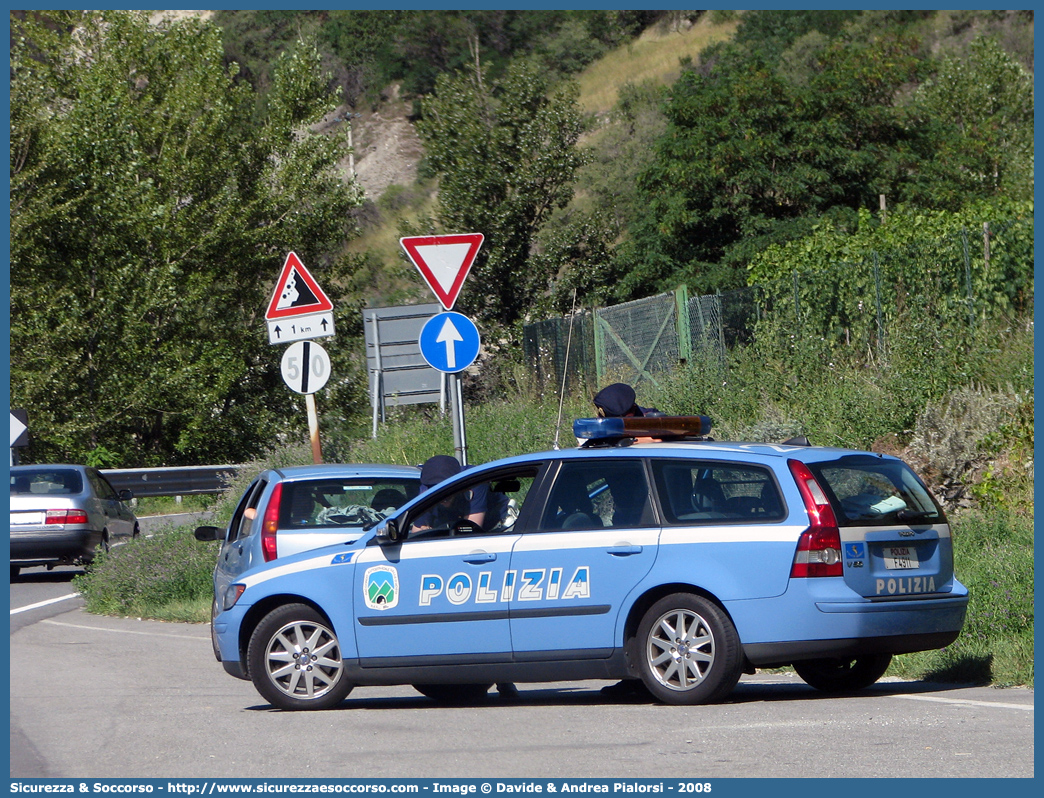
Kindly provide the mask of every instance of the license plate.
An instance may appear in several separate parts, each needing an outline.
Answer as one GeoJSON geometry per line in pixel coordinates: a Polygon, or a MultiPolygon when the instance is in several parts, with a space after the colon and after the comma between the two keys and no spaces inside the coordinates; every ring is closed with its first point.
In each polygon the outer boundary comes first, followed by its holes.
{"type": "Polygon", "coordinates": [[[12,526],[19,525],[38,525],[44,523],[44,513],[40,512],[27,513],[21,512],[10,512],[10,523],[12,526]]]}
{"type": "Polygon", "coordinates": [[[919,567],[919,562],[916,549],[910,546],[886,546],[884,549],[884,560],[886,569],[893,570],[897,570],[914,569],[919,567]]]}

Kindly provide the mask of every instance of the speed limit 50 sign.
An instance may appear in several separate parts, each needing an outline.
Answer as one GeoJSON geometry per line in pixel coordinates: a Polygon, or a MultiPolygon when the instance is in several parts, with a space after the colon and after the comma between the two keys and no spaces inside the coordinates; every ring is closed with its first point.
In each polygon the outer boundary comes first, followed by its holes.
{"type": "Polygon", "coordinates": [[[320,345],[308,340],[292,343],[284,353],[281,362],[281,372],[284,380],[290,389],[301,394],[312,394],[324,387],[330,376],[331,366],[328,354],[320,345]]]}

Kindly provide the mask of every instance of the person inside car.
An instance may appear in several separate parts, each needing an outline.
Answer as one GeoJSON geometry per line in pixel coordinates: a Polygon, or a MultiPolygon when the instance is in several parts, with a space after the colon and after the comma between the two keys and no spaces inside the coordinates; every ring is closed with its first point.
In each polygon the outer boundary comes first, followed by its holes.
{"type": "MultiPolygon", "coordinates": [[[[476,525],[480,530],[486,528],[484,524],[489,520],[491,529],[500,519],[490,509],[490,494],[488,484],[484,483],[467,491],[454,494],[427,511],[413,523],[413,529],[436,528],[446,525],[452,528],[454,524],[465,519],[476,525]]],[[[434,455],[421,466],[420,492],[423,493],[464,470],[455,457],[444,455],[434,455]]],[[[516,699],[520,696],[514,683],[503,682],[496,685],[498,693],[504,699],[516,699]]],[[[507,504],[506,497],[501,496],[504,500],[505,511],[507,504]]]]}

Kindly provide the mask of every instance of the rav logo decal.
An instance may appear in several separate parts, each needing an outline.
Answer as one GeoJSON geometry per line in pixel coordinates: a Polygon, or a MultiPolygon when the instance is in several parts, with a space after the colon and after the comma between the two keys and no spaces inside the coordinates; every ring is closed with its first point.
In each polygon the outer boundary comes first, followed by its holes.
{"type": "Polygon", "coordinates": [[[363,589],[365,604],[369,609],[384,610],[394,608],[398,602],[399,588],[397,572],[395,568],[383,565],[379,565],[368,568],[363,576],[363,589]]]}

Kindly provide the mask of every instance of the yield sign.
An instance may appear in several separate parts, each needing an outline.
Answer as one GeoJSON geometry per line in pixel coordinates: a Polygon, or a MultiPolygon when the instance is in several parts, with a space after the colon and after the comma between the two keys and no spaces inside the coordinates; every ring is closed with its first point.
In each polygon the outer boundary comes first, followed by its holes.
{"type": "Polygon", "coordinates": [[[410,259],[416,266],[445,309],[452,309],[485,236],[480,233],[450,235],[409,237],[401,238],[400,243],[410,259]]]}
{"type": "Polygon", "coordinates": [[[332,311],[332,303],[316,282],[295,253],[290,252],[287,257],[265,316],[266,320],[281,319],[332,311]]]}

